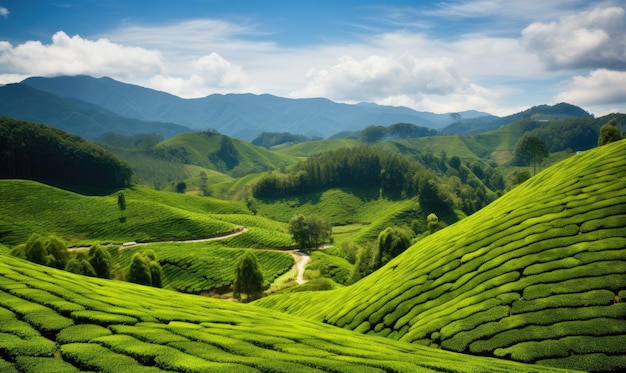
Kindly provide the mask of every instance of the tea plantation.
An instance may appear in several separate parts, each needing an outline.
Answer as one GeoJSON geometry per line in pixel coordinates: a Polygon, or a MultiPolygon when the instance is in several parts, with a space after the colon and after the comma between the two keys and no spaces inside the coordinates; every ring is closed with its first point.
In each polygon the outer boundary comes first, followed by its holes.
{"type": "Polygon", "coordinates": [[[163,372],[320,372],[324,371],[359,372],[423,372],[435,371],[458,372],[540,372],[554,369],[497,359],[464,355],[374,336],[368,336],[248,304],[235,303],[121,282],[84,277],[42,266],[9,256],[4,249],[0,252],[0,372],[67,372],[90,371],[124,373],[163,372]]]}
{"type": "Polygon", "coordinates": [[[378,271],[352,286],[321,293],[298,293],[279,295],[258,300],[256,304],[363,333],[470,354],[495,357],[546,366],[596,371],[626,369],[626,280],[626,141],[620,141],[572,157],[540,173],[475,214],[420,241],[378,271]]]}

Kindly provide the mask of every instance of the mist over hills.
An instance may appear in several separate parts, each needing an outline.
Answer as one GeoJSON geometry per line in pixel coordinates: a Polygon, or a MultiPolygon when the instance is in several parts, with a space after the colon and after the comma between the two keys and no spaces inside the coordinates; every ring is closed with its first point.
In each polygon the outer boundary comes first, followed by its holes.
{"type": "MultiPolygon", "coordinates": [[[[223,134],[241,138],[249,141],[264,131],[279,132],[288,132],[310,136],[328,137],[339,132],[360,130],[369,125],[387,125],[403,122],[439,129],[451,124],[454,120],[450,114],[437,114],[417,111],[404,107],[383,106],[370,103],[363,103],[354,105],[337,103],[324,98],[289,99],[266,94],[259,95],[249,94],[215,94],[195,99],[185,99],[166,93],[134,85],[119,82],[107,77],[97,78],[86,76],[62,76],[53,78],[45,78],[35,77],[24,80],[22,84],[56,95],[93,104],[121,116],[147,121],[171,122],[197,130],[215,129],[223,134]]],[[[490,115],[475,111],[457,113],[463,118],[476,118],[490,115]]]]}

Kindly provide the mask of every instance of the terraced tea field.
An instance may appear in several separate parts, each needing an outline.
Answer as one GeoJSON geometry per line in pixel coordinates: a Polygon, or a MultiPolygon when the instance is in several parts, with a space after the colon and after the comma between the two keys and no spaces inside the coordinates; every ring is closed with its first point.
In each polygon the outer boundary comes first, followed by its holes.
{"type": "Polygon", "coordinates": [[[553,369],[488,358],[468,356],[378,337],[362,335],[338,328],[251,305],[223,301],[116,281],[88,278],[41,266],[9,256],[0,250],[0,371],[29,373],[94,371],[119,373],[128,372],[136,373],[169,371],[178,372],[315,372],[330,371],[353,372],[414,372],[419,371],[474,372],[544,372],[553,369]]]}
{"type": "Polygon", "coordinates": [[[363,333],[470,354],[496,357],[541,365],[586,370],[626,370],[626,284],[626,141],[620,141],[574,156],[544,171],[477,213],[420,241],[380,270],[352,286],[322,293],[299,293],[278,295],[258,300],[256,304],[363,333]]]}
{"type": "MultiPolygon", "coordinates": [[[[156,255],[163,270],[163,286],[172,289],[183,292],[196,294],[231,285],[235,278],[235,269],[241,256],[249,249],[229,247],[225,247],[223,241],[216,242],[182,243],[170,242],[137,246],[124,249],[119,256],[113,256],[114,263],[121,268],[127,268],[130,264],[133,255],[144,250],[152,250],[156,255]]],[[[293,264],[293,258],[289,253],[285,252],[265,250],[254,250],[261,270],[264,276],[265,285],[269,285],[273,280],[290,269],[293,264]]]]}

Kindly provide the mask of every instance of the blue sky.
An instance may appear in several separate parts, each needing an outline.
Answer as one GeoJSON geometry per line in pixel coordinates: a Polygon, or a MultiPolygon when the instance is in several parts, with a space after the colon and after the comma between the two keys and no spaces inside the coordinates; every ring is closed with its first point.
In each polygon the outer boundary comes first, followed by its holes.
{"type": "Polygon", "coordinates": [[[267,93],[287,97],[326,97],[335,101],[352,103],[365,101],[442,113],[474,109],[501,115],[510,114],[534,105],[567,102],[578,105],[598,116],[617,111],[626,112],[626,5],[623,1],[545,0],[349,1],[192,1],[0,0],[0,84],[17,82],[27,77],[83,74],[112,77],[118,80],[165,91],[184,97],[199,97],[214,93],[267,93]]]}

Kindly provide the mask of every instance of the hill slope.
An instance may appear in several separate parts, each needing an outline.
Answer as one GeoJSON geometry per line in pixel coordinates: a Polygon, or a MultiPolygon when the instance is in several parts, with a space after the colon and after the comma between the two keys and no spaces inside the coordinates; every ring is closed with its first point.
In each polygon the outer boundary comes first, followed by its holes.
{"type": "Polygon", "coordinates": [[[313,372],[330,371],[353,372],[401,372],[434,371],[461,372],[473,371],[540,372],[548,369],[480,357],[472,357],[376,337],[359,335],[348,331],[250,305],[228,302],[116,281],[88,278],[37,265],[5,255],[0,251],[0,372],[62,372],[95,371],[123,373],[166,372],[313,372]]]}
{"type": "Polygon", "coordinates": [[[186,127],[171,123],[165,123],[154,121],[146,121],[124,117],[94,105],[54,95],[23,84],[11,84],[0,87],[0,116],[7,116],[13,118],[46,124],[85,138],[92,140],[105,133],[112,132],[128,135],[143,133],[158,133],[165,137],[170,137],[176,134],[191,131],[186,127]]]}
{"type": "Polygon", "coordinates": [[[280,295],[259,300],[257,304],[354,330],[409,342],[435,345],[450,350],[505,358],[544,365],[589,370],[626,369],[626,303],[621,301],[626,295],[626,141],[621,141],[574,156],[540,173],[475,214],[420,241],[380,270],[350,287],[323,293],[280,295]]]}

